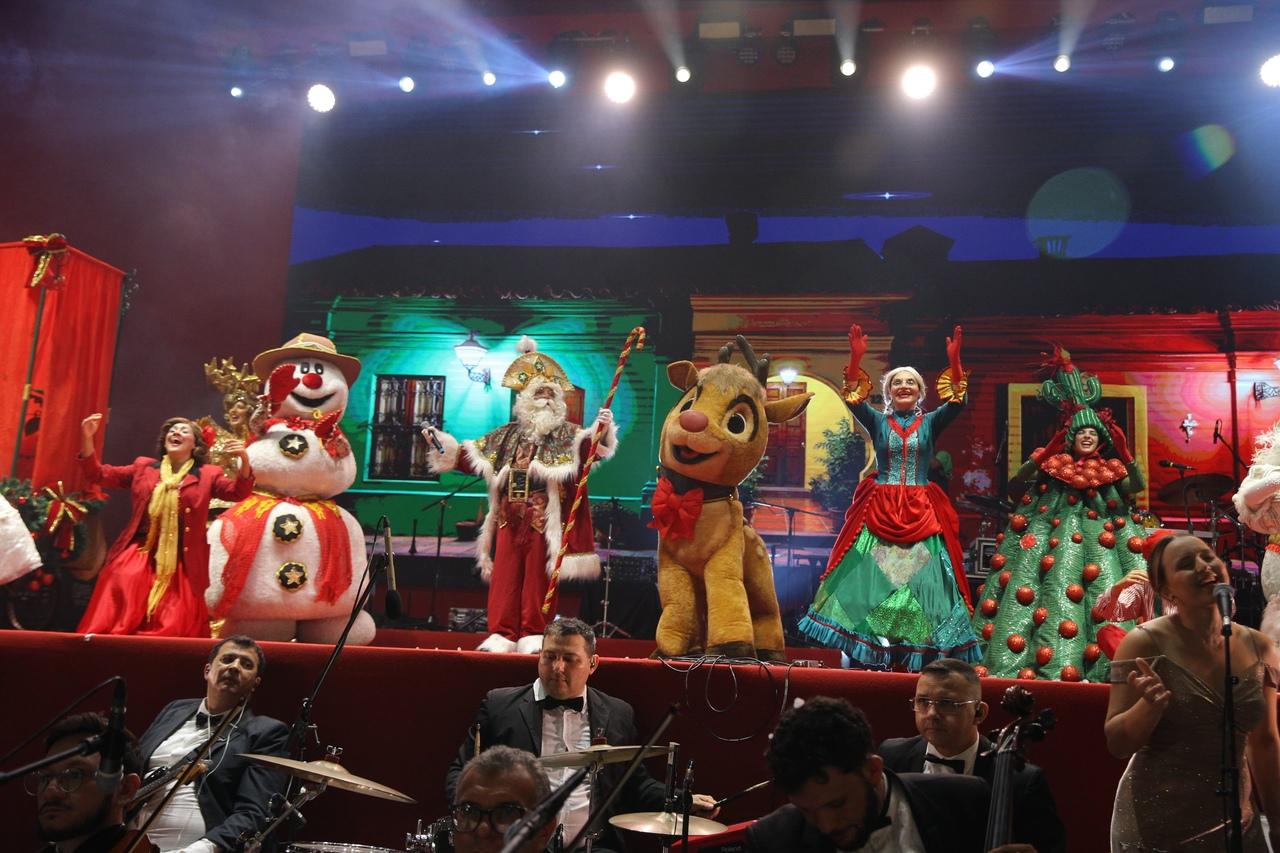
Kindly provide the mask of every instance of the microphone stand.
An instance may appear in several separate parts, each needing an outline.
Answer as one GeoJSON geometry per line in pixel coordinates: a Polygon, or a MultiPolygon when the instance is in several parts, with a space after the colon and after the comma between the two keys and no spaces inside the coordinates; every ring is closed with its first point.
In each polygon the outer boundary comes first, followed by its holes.
{"type": "Polygon", "coordinates": [[[549,822],[555,818],[565,802],[591,770],[591,766],[584,766],[575,771],[570,777],[516,823],[509,827],[504,835],[504,844],[499,853],[514,853],[527,843],[549,822]]]}
{"type": "Polygon", "coordinates": [[[93,735],[82,741],[79,745],[55,754],[47,756],[11,771],[0,772],[0,785],[4,785],[14,779],[72,757],[91,754],[101,749],[103,736],[99,735],[93,735]]]}
{"type": "MultiPolygon", "coordinates": [[[[787,517],[787,532],[786,536],[787,560],[788,569],[794,569],[793,539],[795,514],[799,513],[818,517],[827,518],[824,514],[785,505],[781,505],[760,501],[752,501],[752,506],[773,508],[784,511],[787,517]]],[[[815,590],[811,589],[811,598],[815,590]]]]}
{"type": "Polygon", "coordinates": [[[630,639],[631,635],[620,627],[608,622],[608,611],[610,600],[611,578],[611,565],[612,561],[615,518],[619,508],[617,497],[609,498],[609,508],[607,512],[606,543],[606,557],[603,564],[602,620],[593,626],[598,637],[607,638],[617,634],[630,639]]]}
{"type": "Polygon", "coordinates": [[[1227,853],[1242,853],[1242,818],[1239,794],[1240,773],[1236,758],[1235,739],[1235,716],[1234,687],[1238,680],[1233,674],[1230,653],[1230,640],[1232,633],[1231,619],[1224,619],[1221,631],[1224,642],[1224,674],[1221,782],[1218,794],[1224,798],[1224,824],[1227,853]]]}
{"type": "MultiPolygon", "coordinates": [[[[435,560],[433,566],[433,579],[429,613],[425,627],[432,630],[439,630],[440,624],[436,617],[436,612],[442,545],[444,534],[444,524],[448,501],[457,495],[463,490],[483,480],[482,476],[476,476],[466,481],[445,495],[420,507],[419,512],[424,512],[438,506],[440,510],[437,528],[435,560]]],[[[416,518],[414,524],[415,537],[414,546],[416,546],[416,518]]]]}
{"type": "Polygon", "coordinates": [[[1185,469],[1180,466],[1172,466],[1177,468],[1179,480],[1178,481],[1182,488],[1180,489],[1182,496],[1182,502],[1187,523],[1187,533],[1194,536],[1194,529],[1190,515],[1189,506],[1189,497],[1184,483],[1185,473],[1185,469]]]}

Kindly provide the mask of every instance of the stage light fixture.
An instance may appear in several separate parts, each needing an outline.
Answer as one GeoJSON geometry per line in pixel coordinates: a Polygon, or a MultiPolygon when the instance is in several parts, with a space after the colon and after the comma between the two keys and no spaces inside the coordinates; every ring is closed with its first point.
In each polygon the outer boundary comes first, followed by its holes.
{"type": "Polygon", "coordinates": [[[482,75],[482,82],[487,87],[491,87],[495,85],[497,81],[496,75],[491,71],[485,71],[482,75]]]}
{"type": "Polygon", "coordinates": [[[796,381],[799,374],[797,369],[790,367],[780,368],[778,375],[784,385],[789,385],[796,381]]]}
{"type": "Polygon", "coordinates": [[[1070,69],[1071,65],[1070,57],[1066,54],[1060,54],[1055,59],[1053,65],[1054,70],[1060,73],[1065,73],[1070,69]]]}
{"type": "Polygon", "coordinates": [[[937,75],[932,67],[922,64],[910,66],[903,74],[901,81],[901,86],[905,95],[914,100],[921,100],[930,96],[936,89],[938,81],[937,75]]]}
{"type": "Polygon", "coordinates": [[[686,66],[683,65],[676,68],[674,76],[677,82],[682,83],[687,83],[691,80],[692,76],[690,69],[686,66]]]}
{"type": "Polygon", "coordinates": [[[994,74],[996,69],[994,64],[989,60],[982,60],[977,63],[974,69],[977,76],[984,79],[989,78],[994,74]]]}
{"type": "Polygon", "coordinates": [[[845,59],[840,64],[839,69],[841,74],[846,77],[852,77],[856,72],[857,66],[854,60],[850,59],[845,59]]]}
{"type": "Polygon", "coordinates": [[[992,57],[997,54],[997,38],[986,17],[975,17],[968,21],[964,35],[965,49],[976,75],[980,78],[986,79],[994,74],[996,67],[992,57]]]}
{"type": "Polygon", "coordinates": [[[555,89],[559,89],[566,85],[568,79],[566,74],[563,70],[557,69],[553,69],[548,73],[547,80],[550,85],[555,89]]]}
{"type": "Polygon", "coordinates": [[[1272,56],[1263,63],[1260,68],[1260,77],[1263,83],[1269,87],[1275,88],[1280,87],[1280,54],[1272,56]]]}
{"type": "Polygon", "coordinates": [[[1156,64],[1157,69],[1162,73],[1167,73],[1173,70],[1176,66],[1176,60],[1171,56],[1165,55],[1158,58],[1156,64]]]}
{"type": "Polygon", "coordinates": [[[637,89],[636,81],[632,75],[623,71],[612,71],[606,77],[603,84],[604,95],[612,102],[620,104],[629,102],[635,96],[637,89]]]}
{"type": "Polygon", "coordinates": [[[399,89],[404,93],[408,94],[415,90],[416,83],[413,77],[406,75],[400,78],[398,82],[399,89]]]}
{"type": "Polygon", "coordinates": [[[238,99],[243,97],[245,93],[243,88],[238,85],[232,85],[229,90],[230,97],[238,99]]]}
{"type": "Polygon", "coordinates": [[[326,113],[332,110],[336,104],[336,95],[330,87],[322,83],[316,83],[309,88],[307,94],[307,103],[315,112],[326,113]]]}

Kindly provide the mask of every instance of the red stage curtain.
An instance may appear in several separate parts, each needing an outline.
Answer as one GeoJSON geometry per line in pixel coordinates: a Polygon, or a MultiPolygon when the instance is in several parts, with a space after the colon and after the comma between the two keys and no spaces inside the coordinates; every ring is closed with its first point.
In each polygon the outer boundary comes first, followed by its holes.
{"type": "MultiPolygon", "coordinates": [[[[34,447],[34,459],[25,460],[19,472],[39,487],[62,480],[69,491],[85,487],[74,458],[79,450],[79,421],[94,411],[106,411],[115,351],[123,272],[72,248],[61,258],[65,284],[47,294],[36,353],[32,386],[43,393],[42,416],[34,447]]],[[[18,423],[40,292],[29,286],[35,260],[23,243],[0,243],[0,475],[9,476],[16,441],[22,440],[18,423]]]]}

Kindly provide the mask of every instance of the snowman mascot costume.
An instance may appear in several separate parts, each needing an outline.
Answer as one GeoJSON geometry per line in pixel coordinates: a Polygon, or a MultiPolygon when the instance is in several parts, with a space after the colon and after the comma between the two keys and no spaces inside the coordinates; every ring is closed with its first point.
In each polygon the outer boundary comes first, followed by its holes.
{"type": "Polygon", "coordinates": [[[1280,643],[1280,422],[1257,438],[1254,459],[1244,480],[1233,498],[1240,520],[1259,533],[1269,534],[1269,541],[1262,561],[1260,574],[1263,590],[1268,602],[1263,614],[1260,630],[1280,643]]]}
{"type": "MultiPolygon", "coordinates": [[[[349,444],[338,426],[348,402],[349,388],[359,374],[360,360],[339,353],[330,339],[304,332],[278,348],[259,354],[252,363],[256,375],[270,378],[252,426],[256,438],[247,450],[256,478],[255,493],[226,511],[210,528],[210,582],[206,595],[210,615],[219,635],[246,634],[262,640],[336,643],[347,622],[359,589],[359,573],[364,567],[364,536],[358,521],[331,500],[353,484],[357,470],[349,444]]],[[[347,640],[353,645],[369,644],[376,630],[368,612],[361,611],[347,640]]]]}

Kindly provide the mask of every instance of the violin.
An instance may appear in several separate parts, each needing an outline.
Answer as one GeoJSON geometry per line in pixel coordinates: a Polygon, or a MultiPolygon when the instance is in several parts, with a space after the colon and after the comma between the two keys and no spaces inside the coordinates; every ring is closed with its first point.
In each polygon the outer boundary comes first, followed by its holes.
{"type": "Polygon", "coordinates": [[[993,739],[995,743],[990,802],[984,850],[991,850],[1012,842],[1012,779],[1014,772],[1023,768],[1026,764],[1025,747],[1028,742],[1043,740],[1056,723],[1056,716],[1050,707],[1036,712],[1034,696],[1025,688],[1016,684],[1009,687],[1002,698],[1001,707],[1014,716],[1014,720],[1002,727],[993,739]]]}
{"type": "Polygon", "coordinates": [[[149,840],[146,834],[139,830],[127,830],[116,843],[109,848],[107,853],[160,853],[160,848],[149,840]]]}

